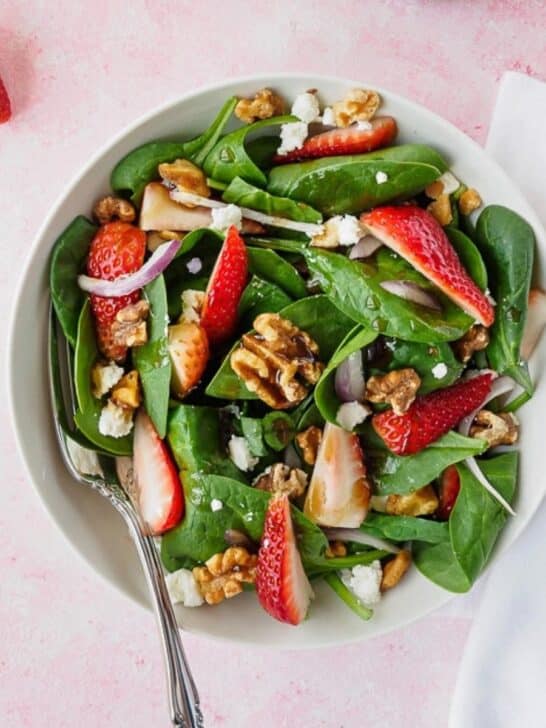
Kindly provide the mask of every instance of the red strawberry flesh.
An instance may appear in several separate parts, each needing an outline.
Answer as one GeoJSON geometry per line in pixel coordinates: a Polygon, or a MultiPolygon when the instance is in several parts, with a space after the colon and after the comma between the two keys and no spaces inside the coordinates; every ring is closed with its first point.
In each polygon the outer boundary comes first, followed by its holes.
{"type": "Polygon", "coordinates": [[[461,419],[479,407],[489,393],[494,377],[493,373],[487,372],[466,380],[462,380],[451,386],[417,398],[404,415],[397,415],[391,410],[374,415],[372,419],[372,424],[377,433],[384,441],[391,451],[399,455],[413,454],[425,448],[459,423],[461,419]]]}
{"type": "Polygon", "coordinates": [[[377,238],[400,255],[478,322],[488,327],[494,322],[494,310],[492,304],[466,272],[442,227],[429,212],[413,205],[379,207],[361,216],[361,221],[373,236],[377,238]]]}
{"type": "Polygon", "coordinates": [[[10,98],[9,97],[5,85],[0,77],[0,124],[7,122],[11,117],[12,114],[10,98]]]}
{"type": "Polygon", "coordinates": [[[285,154],[277,154],[273,161],[278,164],[316,158],[334,156],[366,153],[389,145],[394,139],[397,133],[397,125],[393,117],[378,117],[371,121],[371,129],[360,128],[356,125],[333,129],[308,138],[301,147],[285,154]]]}
{"type": "Polygon", "coordinates": [[[450,514],[454,506],[460,490],[460,480],[457,468],[453,464],[444,470],[440,478],[439,497],[439,507],[436,515],[441,520],[448,520],[450,514]]]}

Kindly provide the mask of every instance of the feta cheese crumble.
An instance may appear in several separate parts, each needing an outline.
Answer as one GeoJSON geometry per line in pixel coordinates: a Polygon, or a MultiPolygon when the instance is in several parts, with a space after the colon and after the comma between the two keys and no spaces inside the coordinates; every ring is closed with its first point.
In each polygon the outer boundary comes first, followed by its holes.
{"type": "Polygon", "coordinates": [[[337,410],[336,419],[337,423],[345,430],[351,431],[359,424],[365,421],[371,412],[370,408],[357,401],[343,403],[337,410]]]}
{"type": "Polygon", "coordinates": [[[280,129],[280,133],[281,143],[276,152],[281,155],[302,147],[305,140],[308,134],[308,125],[304,122],[291,122],[293,123],[283,124],[280,129]]]}
{"type": "Polygon", "coordinates": [[[182,307],[182,311],[181,320],[188,323],[199,323],[205,296],[205,292],[192,289],[187,289],[181,293],[182,307]]]}
{"type": "Polygon", "coordinates": [[[222,231],[226,230],[230,227],[235,226],[239,231],[242,226],[242,214],[240,208],[233,204],[229,204],[222,207],[217,207],[211,208],[212,218],[212,222],[210,227],[222,231]]]}
{"type": "Polygon", "coordinates": [[[388,180],[388,176],[385,172],[381,171],[378,171],[375,176],[375,180],[378,185],[386,183],[388,180]]]}
{"type": "Polygon", "coordinates": [[[120,381],[123,376],[124,372],[123,368],[117,365],[113,360],[105,364],[100,362],[94,366],[91,373],[94,397],[99,399],[106,394],[120,381]]]}
{"type": "Polygon", "coordinates": [[[372,130],[373,126],[370,122],[371,121],[363,120],[358,120],[356,126],[359,131],[368,131],[372,130]]]}
{"type": "Polygon", "coordinates": [[[245,472],[252,470],[257,465],[259,458],[252,456],[250,452],[246,438],[240,436],[232,435],[228,443],[228,449],[229,455],[234,464],[241,470],[245,472]]]}
{"type": "Polygon", "coordinates": [[[343,216],[339,216],[337,224],[338,239],[340,246],[350,246],[356,244],[362,236],[364,232],[363,228],[359,220],[355,216],[349,215],[345,215],[343,216]]]}
{"type": "Polygon", "coordinates": [[[432,368],[431,373],[435,379],[442,379],[448,374],[448,369],[445,363],[439,362],[432,368]]]}
{"type": "Polygon", "coordinates": [[[330,126],[336,126],[335,117],[332,107],[325,107],[323,111],[322,117],[322,121],[323,125],[330,126]]]}
{"type": "Polygon", "coordinates": [[[182,568],[165,576],[165,580],[170,597],[173,604],[181,603],[186,607],[196,607],[200,606],[205,602],[200,592],[195,578],[190,570],[182,568]]]}
{"type": "Polygon", "coordinates": [[[195,258],[190,259],[186,265],[188,272],[192,274],[198,274],[202,269],[203,265],[201,259],[197,257],[193,257],[195,258]]]}
{"type": "Polygon", "coordinates": [[[218,499],[214,498],[211,500],[210,507],[213,512],[214,512],[222,510],[223,506],[223,502],[218,499]]]}
{"type": "Polygon", "coordinates": [[[320,111],[319,103],[316,94],[308,92],[300,94],[295,98],[291,111],[292,115],[297,116],[302,121],[306,123],[310,123],[314,121],[319,117],[320,111]]]}
{"type": "Polygon", "coordinates": [[[99,431],[102,435],[116,438],[120,438],[129,434],[133,427],[133,410],[120,407],[111,400],[109,400],[106,406],[102,409],[98,423],[99,431]]]}
{"type": "Polygon", "coordinates": [[[379,603],[381,596],[380,588],[382,577],[382,568],[379,560],[375,560],[369,566],[363,565],[357,565],[351,570],[343,570],[340,575],[343,582],[355,595],[364,606],[371,608],[379,603]]]}

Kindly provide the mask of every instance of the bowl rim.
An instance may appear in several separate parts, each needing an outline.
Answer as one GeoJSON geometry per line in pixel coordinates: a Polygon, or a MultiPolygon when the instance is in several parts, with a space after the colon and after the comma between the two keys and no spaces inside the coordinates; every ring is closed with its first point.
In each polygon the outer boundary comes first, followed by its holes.
{"type": "MultiPolygon", "coordinates": [[[[57,517],[33,475],[29,456],[23,447],[21,434],[24,424],[17,411],[15,396],[16,363],[14,359],[17,317],[24,294],[24,286],[36,252],[45,240],[45,235],[53,220],[86,174],[99,162],[100,158],[140,127],[182,103],[186,103],[199,96],[212,92],[228,93],[235,86],[251,83],[272,85],[284,81],[312,80],[320,90],[320,83],[329,83],[347,86],[367,86],[364,82],[328,74],[317,74],[311,71],[291,72],[276,72],[272,71],[224,78],[220,81],[202,85],[188,92],[172,98],[142,114],[108,138],[74,174],[64,186],[39,227],[27,253],[15,287],[8,325],[6,378],[8,394],[8,404],[18,453],[23,463],[26,475],[46,512],[75,553],[84,561],[101,580],[146,611],[150,610],[150,604],[137,599],[121,581],[112,579],[93,563],[91,558],[68,534],[61,519],[57,517]]],[[[418,102],[374,83],[370,87],[398,105],[416,108],[421,116],[448,130],[463,140],[467,147],[474,150],[479,155],[486,155],[490,164],[504,181],[519,192],[529,209],[528,221],[541,238],[546,239],[544,225],[518,186],[496,160],[488,155],[485,148],[448,120],[418,102]]],[[[384,626],[369,634],[364,630],[357,637],[327,638],[319,642],[298,645],[298,649],[318,649],[331,646],[358,643],[403,627],[426,616],[451,600],[458,595],[439,588],[436,596],[418,615],[402,616],[395,626],[384,626]]],[[[257,641],[246,641],[226,635],[212,634],[203,629],[185,629],[190,634],[220,642],[274,650],[295,649],[286,644],[264,643],[257,641]]],[[[540,505],[540,500],[509,544],[498,544],[493,555],[492,562],[520,536],[540,505]]],[[[546,492],[545,483],[541,499],[546,492]]],[[[481,579],[490,567],[489,563],[481,579]]]]}

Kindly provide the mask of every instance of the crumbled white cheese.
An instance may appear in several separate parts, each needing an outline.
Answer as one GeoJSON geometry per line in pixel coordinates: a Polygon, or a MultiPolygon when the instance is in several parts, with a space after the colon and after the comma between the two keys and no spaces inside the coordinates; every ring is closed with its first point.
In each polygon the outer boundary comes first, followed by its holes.
{"type": "Polygon", "coordinates": [[[196,256],[188,261],[186,265],[187,269],[191,274],[195,274],[199,273],[202,269],[203,265],[201,259],[196,256]]]}
{"type": "Polygon", "coordinates": [[[210,507],[213,512],[217,511],[222,510],[223,506],[223,502],[219,499],[213,498],[210,503],[210,507]]]}
{"type": "Polygon", "coordinates": [[[460,182],[451,172],[447,171],[438,178],[438,182],[441,182],[443,186],[443,193],[449,195],[456,191],[460,186],[460,182]]]}
{"type": "Polygon", "coordinates": [[[166,575],[165,579],[170,598],[173,604],[181,603],[186,607],[196,607],[200,606],[205,602],[200,592],[195,578],[190,570],[186,569],[180,569],[166,575]]]}
{"type": "Polygon", "coordinates": [[[367,131],[372,130],[373,126],[370,121],[364,120],[358,120],[356,126],[359,131],[367,131]]]}
{"type": "Polygon", "coordinates": [[[242,228],[242,214],[240,208],[234,204],[230,204],[225,206],[211,208],[212,218],[211,227],[222,231],[234,226],[239,230],[242,228]]]}
{"type": "Polygon", "coordinates": [[[323,125],[330,126],[336,126],[335,117],[332,107],[325,107],[323,111],[322,117],[322,121],[323,125]]]}
{"type": "Polygon", "coordinates": [[[448,374],[448,369],[445,363],[439,362],[432,368],[431,373],[435,379],[442,379],[448,374]]]}
{"type": "Polygon", "coordinates": [[[382,577],[382,568],[379,560],[375,560],[369,566],[363,565],[357,565],[351,570],[343,570],[340,575],[343,582],[355,595],[364,606],[370,608],[378,604],[381,598],[381,593],[380,588],[382,577]]]}
{"type": "Polygon", "coordinates": [[[97,453],[81,446],[69,437],[66,437],[67,448],[71,459],[77,470],[82,474],[93,475],[104,477],[104,473],[99,461],[97,453]]]}
{"type": "Polygon", "coordinates": [[[92,371],[93,387],[93,395],[99,399],[106,394],[120,381],[124,374],[123,368],[117,365],[113,360],[105,364],[99,363],[94,366],[92,371]]]}
{"type": "Polygon", "coordinates": [[[337,410],[336,419],[337,423],[345,430],[351,431],[359,424],[365,421],[371,412],[370,408],[357,401],[343,403],[337,410]]]}
{"type": "Polygon", "coordinates": [[[244,437],[232,435],[228,443],[228,449],[230,458],[239,469],[245,472],[253,469],[260,459],[251,455],[247,441],[244,437]]]}
{"type": "Polygon", "coordinates": [[[182,307],[182,311],[181,320],[188,323],[199,323],[201,312],[203,306],[205,295],[204,291],[199,291],[192,289],[187,289],[181,293],[182,307]]]}
{"type": "Polygon", "coordinates": [[[305,123],[310,123],[314,121],[319,117],[320,111],[319,103],[315,93],[305,92],[296,97],[292,106],[291,113],[305,123]]]}
{"type": "Polygon", "coordinates": [[[378,185],[386,183],[388,180],[388,176],[385,172],[381,171],[378,171],[375,176],[375,180],[378,185]]]}
{"type": "Polygon", "coordinates": [[[120,407],[111,400],[109,400],[106,406],[102,409],[98,425],[99,431],[102,435],[116,438],[120,438],[129,434],[133,427],[133,411],[127,408],[120,407]]]}
{"type": "Polygon", "coordinates": [[[297,149],[301,148],[308,134],[308,125],[304,122],[291,122],[293,123],[283,124],[280,129],[280,133],[281,143],[277,150],[278,154],[282,155],[297,149]]]}
{"type": "Polygon", "coordinates": [[[349,215],[339,216],[339,219],[337,225],[339,245],[344,246],[350,246],[356,244],[364,234],[364,230],[359,220],[355,216],[349,215]]]}

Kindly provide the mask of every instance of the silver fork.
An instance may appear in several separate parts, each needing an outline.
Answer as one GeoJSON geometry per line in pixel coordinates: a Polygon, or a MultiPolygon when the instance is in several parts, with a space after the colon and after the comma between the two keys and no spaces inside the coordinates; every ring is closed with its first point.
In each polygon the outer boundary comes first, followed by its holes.
{"type": "Polygon", "coordinates": [[[100,455],[98,459],[104,476],[85,474],[74,461],[67,444],[67,437],[72,435],[71,439],[78,444],[78,435],[73,416],[76,408],[71,362],[72,353],[55,315],[51,309],[49,329],[49,376],[55,428],[61,453],[67,469],[76,481],[97,491],[111,503],[124,520],[137,551],[149,590],[160,633],[167,678],[170,714],[172,725],[182,728],[203,728],[204,724],[197,691],[181,642],[179,630],[167,589],[159,556],[153,538],[149,535],[136,510],[125,492],[120,486],[115,473],[115,462],[113,457],[100,455]]]}

